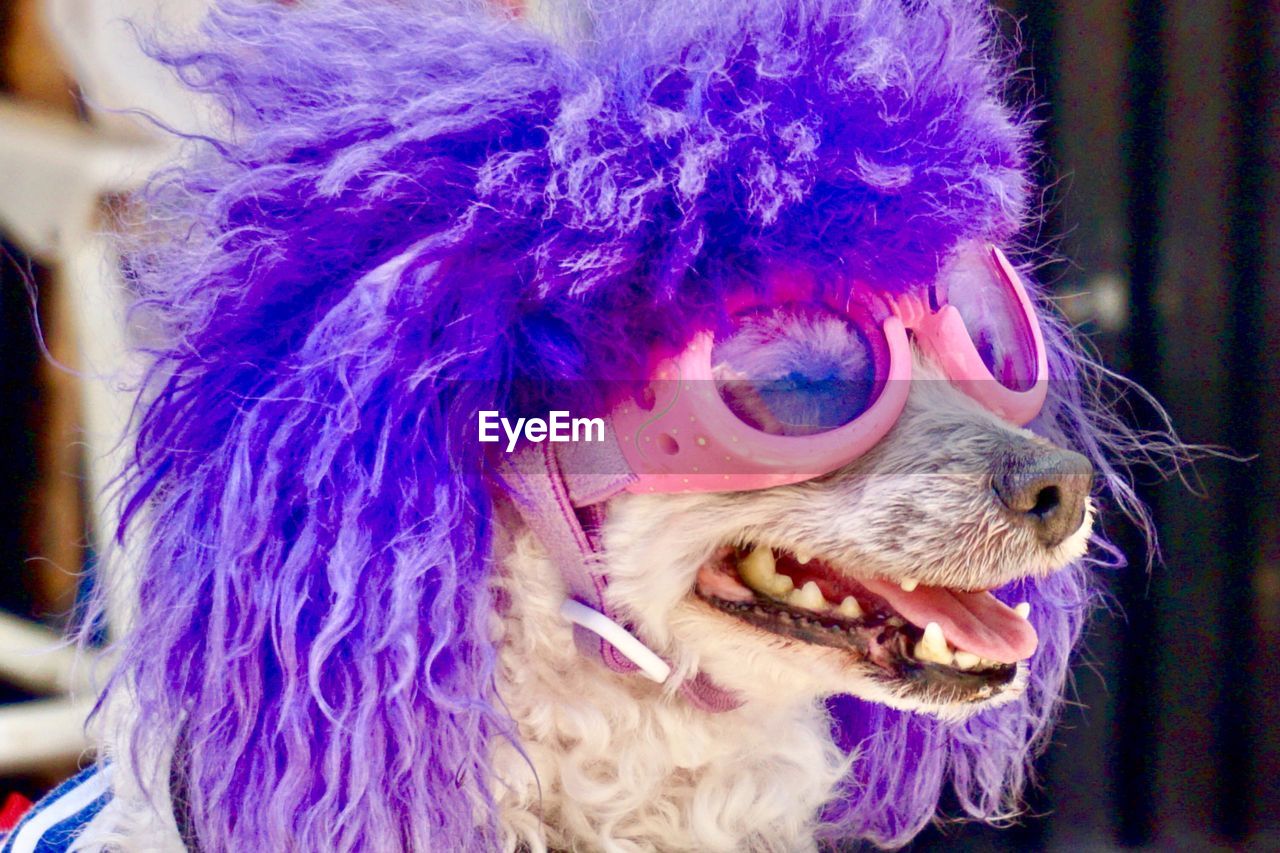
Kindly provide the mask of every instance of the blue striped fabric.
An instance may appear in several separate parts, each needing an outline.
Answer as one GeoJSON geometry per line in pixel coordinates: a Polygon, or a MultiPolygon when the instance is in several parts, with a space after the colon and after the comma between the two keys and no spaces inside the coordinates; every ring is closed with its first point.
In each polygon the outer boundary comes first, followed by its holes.
{"type": "Polygon", "coordinates": [[[0,853],[64,853],[78,835],[102,809],[110,797],[110,768],[94,766],[85,770],[58,786],[32,807],[10,834],[0,839],[0,853]]]}

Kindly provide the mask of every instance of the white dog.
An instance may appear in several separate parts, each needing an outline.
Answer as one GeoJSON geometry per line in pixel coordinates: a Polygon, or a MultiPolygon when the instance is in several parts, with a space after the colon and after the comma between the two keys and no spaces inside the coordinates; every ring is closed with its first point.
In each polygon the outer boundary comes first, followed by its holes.
{"type": "MultiPolygon", "coordinates": [[[[1092,526],[1089,465],[1080,457],[999,419],[947,383],[927,362],[920,361],[906,411],[885,440],[863,458],[819,480],[764,491],[681,496],[622,495],[608,503],[603,539],[609,602],[680,673],[703,673],[741,698],[741,708],[720,714],[692,710],[675,695],[641,678],[583,664],[567,623],[557,615],[566,593],[561,574],[517,516],[507,517],[498,584],[511,608],[495,623],[502,649],[499,688],[519,726],[519,748],[504,743],[497,762],[498,794],[512,843],[529,849],[798,850],[812,848],[821,806],[836,795],[851,758],[834,745],[824,698],[839,693],[955,721],[1016,697],[1024,688],[1026,666],[996,664],[950,646],[930,648],[922,631],[862,583],[961,591],[986,590],[1058,570],[1084,555],[1092,526]],[[1012,510],[992,482],[1009,481],[1011,469],[1027,475],[1012,489],[1059,490],[1057,512],[1012,510]],[[772,574],[822,578],[814,587],[795,584],[781,607],[772,574]],[[825,600],[822,588],[853,592],[848,598],[825,600]]],[[[966,631],[984,630],[978,615],[966,631]]],[[[1002,618],[1023,618],[1005,607],[1002,618]]]]}
{"type": "Polygon", "coordinates": [[[597,4],[546,34],[467,0],[412,0],[417,6],[319,0],[293,8],[229,2],[207,46],[161,57],[227,109],[229,138],[204,146],[144,199],[143,239],[127,248],[157,364],[139,407],[136,456],[125,481],[125,531],[142,555],[139,616],[103,713],[105,762],[35,814],[67,806],[81,845],[152,851],[190,849],[795,851],[855,837],[900,846],[935,817],[944,784],[972,818],[1007,819],[1053,719],[1090,597],[1085,554],[1092,535],[1094,468],[1113,490],[1082,358],[999,251],[1026,221],[1028,131],[1001,101],[989,12],[969,0],[597,4]],[[474,442],[477,414],[549,387],[608,399],[610,468],[592,467],[588,451],[527,442],[508,458],[474,442]],[[599,376],[634,376],[674,346],[713,394],[630,399],[599,376]],[[710,451],[724,451],[723,488],[698,487],[710,451]],[[804,449],[753,454],[743,446],[804,449]]]}

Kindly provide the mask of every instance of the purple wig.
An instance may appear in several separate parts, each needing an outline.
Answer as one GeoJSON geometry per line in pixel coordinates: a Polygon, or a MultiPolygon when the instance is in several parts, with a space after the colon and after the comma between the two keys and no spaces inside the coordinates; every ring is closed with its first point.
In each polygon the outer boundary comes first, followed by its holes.
{"type": "MultiPolygon", "coordinates": [[[[475,0],[315,0],[298,6],[226,2],[208,19],[199,48],[156,51],[193,90],[216,99],[227,119],[221,139],[191,139],[187,159],[151,184],[125,255],[154,362],[138,411],[136,455],[124,481],[122,537],[141,537],[139,629],[123,641],[124,660],[110,688],[139,697],[133,749],[176,748],[192,837],[206,850],[490,848],[497,833],[486,758],[490,739],[514,735],[494,686],[495,650],[489,638],[493,477],[473,439],[479,409],[602,411],[611,378],[639,375],[652,345],[680,346],[695,329],[719,322],[724,293],[777,256],[899,291],[930,281],[957,240],[976,238],[1008,245],[1027,224],[1029,122],[1002,102],[1008,66],[988,7],[974,0],[607,0],[574,19],[571,48],[475,0]]],[[[1012,815],[1033,754],[1046,737],[1091,594],[1084,565],[1005,593],[1030,602],[1042,641],[1024,697],[957,726],[844,698],[829,703],[837,741],[860,752],[845,790],[826,807],[823,836],[903,843],[932,818],[946,783],[969,815],[992,820],[1012,815]]],[[[1106,462],[1078,381],[1058,382],[1036,429],[1089,452],[1122,502],[1131,496],[1106,462]]],[[[1074,381],[1084,362],[1051,327],[1054,376],[1074,381]]]]}

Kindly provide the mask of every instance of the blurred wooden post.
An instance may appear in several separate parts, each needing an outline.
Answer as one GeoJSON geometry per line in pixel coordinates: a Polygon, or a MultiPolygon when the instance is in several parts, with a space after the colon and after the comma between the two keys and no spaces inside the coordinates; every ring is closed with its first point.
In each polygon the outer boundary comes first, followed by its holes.
{"type": "MultiPolygon", "coordinates": [[[[121,468],[129,396],[121,390],[132,381],[123,319],[128,298],[102,230],[103,197],[129,189],[158,166],[166,151],[139,133],[131,136],[84,121],[73,107],[69,82],[49,70],[57,67],[56,52],[49,43],[33,46],[37,0],[23,0],[9,11],[23,46],[7,54],[5,73],[21,82],[10,89],[30,96],[0,98],[0,222],[25,251],[56,270],[41,287],[45,295],[44,330],[51,354],[62,364],[76,369],[82,381],[74,381],[58,365],[47,363],[51,403],[46,422],[39,519],[44,520],[39,538],[58,557],[28,563],[46,575],[47,605],[55,608],[74,591],[85,527],[81,481],[93,514],[97,552],[102,556],[115,525],[105,486],[121,468]]],[[[76,758],[90,745],[83,726],[92,688],[85,678],[101,661],[92,655],[80,663],[33,622],[0,618],[0,675],[34,692],[52,692],[52,699],[0,706],[0,772],[28,769],[38,762],[76,758]]],[[[131,611],[127,570],[118,554],[102,565],[96,579],[109,589],[108,629],[117,632],[127,625],[131,611]]]]}
{"type": "MultiPolygon", "coordinates": [[[[26,585],[33,591],[35,616],[60,622],[74,602],[83,556],[86,524],[80,491],[81,463],[78,437],[79,423],[78,384],[72,372],[78,363],[74,333],[64,291],[58,277],[40,272],[37,284],[40,298],[39,320],[50,358],[41,358],[39,374],[41,428],[37,432],[38,475],[32,505],[26,519],[28,552],[35,558],[20,570],[29,574],[26,585]]],[[[35,0],[13,0],[3,54],[3,76],[8,90],[15,99],[73,119],[76,113],[73,85],[61,66],[43,28],[39,7],[35,0]]]]}

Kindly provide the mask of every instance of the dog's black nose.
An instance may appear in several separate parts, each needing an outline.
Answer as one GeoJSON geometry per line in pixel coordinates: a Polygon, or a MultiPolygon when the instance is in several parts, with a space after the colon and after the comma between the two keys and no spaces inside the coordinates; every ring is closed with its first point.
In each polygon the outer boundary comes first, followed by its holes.
{"type": "Polygon", "coordinates": [[[1003,456],[993,470],[993,488],[999,501],[1011,516],[1032,529],[1039,541],[1047,547],[1057,546],[1079,528],[1083,520],[1087,498],[1092,487],[1094,472],[1090,461],[1081,454],[1049,446],[1028,444],[1024,447],[1014,449],[1003,456]]]}

